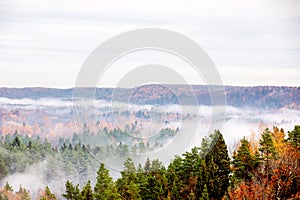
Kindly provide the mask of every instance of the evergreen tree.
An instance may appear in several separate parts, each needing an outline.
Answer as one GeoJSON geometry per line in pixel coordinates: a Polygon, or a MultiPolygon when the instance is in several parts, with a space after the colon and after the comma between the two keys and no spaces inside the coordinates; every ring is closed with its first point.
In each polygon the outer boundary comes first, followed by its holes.
{"type": "Polygon", "coordinates": [[[104,164],[102,163],[101,162],[99,170],[97,172],[97,180],[96,184],[94,188],[94,196],[96,200],[114,200],[119,199],[119,195],[112,179],[109,174],[109,170],[105,168],[104,164]]]}
{"type": "Polygon", "coordinates": [[[31,149],[32,147],[32,141],[30,140],[28,144],[28,148],[31,149]]]}
{"type": "Polygon", "coordinates": [[[41,200],[57,200],[56,195],[51,192],[49,187],[47,186],[46,185],[44,197],[43,195],[40,199],[41,200]]]}
{"type": "Polygon", "coordinates": [[[121,173],[122,177],[121,178],[117,180],[117,187],[119,192],[122,197],[122,199],[130,200],[132,199],[137,200],[141,199],[140,192],[140,186],[137,175],[133,160],[130,158],[128,158],[124,163],[124,169],[121,173]]]}
{"type": "Polygon", "coordinates": [[[71,152],[73,149],[73,147],[71,143],[70,142],[68,148],[71,152]]]}
{"type": "Polygon", "coordinates": [[[144,166],[144,170],[145,172],[149,172],[150,170],[151,164],[149,159],[148,157],[144,166]]]}
{"type": "Polygon", "coordinates": [[[11,185],[7,182],[6,181],[6,185],[5,183],[4,189],[8,191],[13,192],[13,189],[11,185]]]}
{"type": "Polygon", "coordinates": [[[196,198],[199,199],[204,195],[205,196],[204,192],[206,192],[208,196],[208,193],[206,184],[208,180],[208,178],[207,173],[205,160],[200,160],[197,174],[197,178],[196,189],[195,194],[196,192],[196,198]]]}
{"type": "MultiPolygon", "coordinates": [[[[141,195],[142,199],[149,199],[148,195],[151,193],[150,189],[148,185],[149,174],[150,174],[149,172],[145,172],[144,169],[141,164],[139,164],[137,170],[137,182],[139,185],[139,190],[140,190],[139,194],[141,195]]],[[[150,167],[149,165],[149,169],[150,171],[150,167]]],[[[150,161],[149,162],[150,164],[150,161]]]]}
{"type": "Polygon", "coordinates": [[[155,172],[155,171],[158,172],[165,172],[166,170],[162,162],[157,159],[153,159],[155,160],[152,160],[150,167],[150,171],[155,172]]]}
{"type": "Polygon", "coordinates": [[[122,179],[129,183],[130,182],[136,182],[137,178],[136,170],[133,160],[130,158],[128,158],[128,159],[124,161],[124,169],[125,170],[121,171],[122,179]]]}
{"type": "Polygon", "coordinates": [[[183,154],[183,158],[181,167],[181,175],[182,185],[180,190],[181,196],[181,198],[187,199],[188,198],[195,198],[192,196],[199,196],[199,189],[198,187],[198,192],[196,189],[197,185],[199,187],[199,184],[197,184],[199,178],[200,182],[201,176],[200,178],[201,170],[201,162],[202,160],[200,154],[200,149],[195,147],[193,148],[192,148],[191,152],[186,152],[183,154]]]}
{"type": "Polygon", "coordinates": [[[82,200],[93,200],[94,198],[93,194],[94,195],[91,187],[91,183],[89,180],[87,183],[83,188],[81,192],[82,200]]]}
{"type": "Polygon", "coordinates": [[[81,194],[79,189],[79,185],[74,186],[73,183],[68,180],[65,185],[66,189],[65,194],[62,194],[62,196],[68,200],[81,200],[81,194]]]}
{"type": "Polygon", "coordinates": [[[211,148],[211,138],[209,137],[205,137],[203,138],[202,138],[200,150],[201,150],[200,152],[201,158],[204,158],[207,154],[208,153],[210,152],[211,148]]]}
{"type": "Polygon", "coordinates": [[[18,194],[21,198],[23,200],[31,200],[30,197],[29,191],[24,188],[20,185],[20,189],[19,190],[16,194],[18,194]]]}
{"type": "Polygon", "coordinates": [[[66,190],[65,192],[67,193],[61,195],[68,200],[72,200],[73,198],[74,191],[74,187],[72,183],[72,181],[71,183],[68,179],[66,183],[65,184],[66,190]]]}
{"type": "Polygon", "coordinates": [[[216,130],[214,134],[215,135],[211,135],[213,148],[211,150],[205,157],[206,169],[206,173],[208,178],[206,183],[209,195],[210,198],[215,199],[222,199],[223,196],[227,193],[227,189],[229,185],[230,162],[230,160],[228,154],[227,146],[220,131],[216,130]]]}
{"type": "Polygon", "coordinates": [[[143,191],[141,189],[140,194],[142,199],[166,199],[168,193],[167,192],[167,180],[165,175],[165,171],[161,170],[156,170],[145,174],[146,179],[143,179],[146,181],[142,182],[139,182],[140,189],[141,188],[147,188],[146,193],[143,193],[143,191]]]}
{"type": "Polygon", "coordinates": [[[79,188],[79,184],[78,183],[75,187],[74,191],[74,195],[72,196],[74,196],[74,200],[82,200],[82,198],[81,193],[79,188]]]}
{"type": "Polygon", "coordinates": [[[299,149],[300,149],[300,126],[298,125],[295,126],[293,131],[289,131],[288,133],[288,137],[287,141],[291,143],[291,144],[299,149]]]}
{"type": "Polygon", "coordinates": [[[262,135],[261,134],[262,138],[259,142],[260,146],[259,150],[262,154],[264,156],[267,158],[270,158],[275,156],[275,150],[274,145],[272,140],[272,136],[270,130],[267,128],[266,128],[262,135]]]}
{"type": "Polygon", "coordinates": [[[268,178],[269,180],[269,160],[275,157],[275,150],[273,142],[271,133],[269,129],[267,127],[263,133],[261,136],[262,136],[262,138],[259,142],[260,146],[259,150],[261,153],[261,158],[263,161],[265,165],[265,169],[266,175],[268,178]]]}
{"type": "Polygon", "coordinates": [[[254,167],[254,159],[250,152],[249,148],[249,144],[248,140],[244,137],[240,142],[241,142],[241,145],[238,150],[236,155],[233,156],[233,162],[234,172],[234,176],[239,179],[243,179],[244,182],[248,182],[251,181],[252,173],[252,171],[254,167]]]}
{"type": "Polygon", "coordinates": [[[169,188],[168,195],[169,199],[180,199],[179,188],[179,181],[180,183],[177,173],[176,166],[175,166],[179,159],[181,160],[181,158],[180,157],[176,157],[174,161],[169,165],[167,172],[167,177],[169,188]]]}
{"type": "Polygon", "coordinates": [[[16,136],[12,143],[12,146],[16,147],[20,147],[21,143],[19,138],[20,137],[16,136]]]}

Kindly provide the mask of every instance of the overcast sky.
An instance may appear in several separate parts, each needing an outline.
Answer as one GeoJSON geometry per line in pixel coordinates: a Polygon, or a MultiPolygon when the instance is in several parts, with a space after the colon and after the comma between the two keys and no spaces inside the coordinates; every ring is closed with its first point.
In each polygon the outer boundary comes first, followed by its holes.
{"type": "MultiPolygon", "coordinates": [[[[184,1],[166,0],[162,1],[144,0],[127,0],[92,1],[56,0],[31,1],[0,0],[0,87],[16,87],[35,86],[58,87],[64,88],[73,87],[80,68],[86,58],[96,47],[109,38],[122,32],[140,28],[160,28],[169,29],[184,34],[198,43],[208,54],[215,64],[225,85],[269,85],[300,86],[300,1],[296,0],[229,0],[184,1]]],[[[118,61],[107,73],[101,81],[102,86],[111,86],[118,82],[127,70],[140,64],[165,63],[180,68],[181,62],[169,56],[155,52],[143,52],[118,61]]],[[[193,83],[205,83],[190,70],[179,71],[193,83]]]]}

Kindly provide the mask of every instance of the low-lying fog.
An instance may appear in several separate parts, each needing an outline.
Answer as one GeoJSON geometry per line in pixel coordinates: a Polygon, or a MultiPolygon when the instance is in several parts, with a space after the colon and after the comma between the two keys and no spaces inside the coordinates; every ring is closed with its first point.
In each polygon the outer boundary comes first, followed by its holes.
{"type": "MultiPolygon", "coordinates": [[[[257,137],[267,127],[271,128],[275,126],[282,128],[286,131],[293,130],[294,125],[300,124],[300,110],[294,110],[283,108],[275,110],[270,110],[258,108],[240,108],[229,106],[224,106],[224,113],[220,112],[221,108],[214,112],[214,107],[206,106],[191,106],[169,105],[160,106],[144,105],[127,105],[123,103],[113,103],[100,100],[94,100],[93,109],[84,109],[86,113],[81,113],[85,120],[79,123],[84,124],[85,122],[88,126],[96,121],[100,121],[100,127],[102,120],[109,124],[106,113],[113,111],[129,111],[129,113],[136,113],[139,111],[144,111],[149,112],[149,116],[153,118],[162,117],[161,121],[168,121],[168,123],[162,122],[160,127],[177,126],[180,130],[180,139],[184,140],[185,135],[192,131],[191,135],[195,134],[192,140],[187,142],[193,143],[192,145],[200,145],[201,137],[209,134],[208,131],[214,121],[212,119],[220,121],[219,128],[227,143],[230,153],[235,148],[238,140],[244,136],[248,136],[255,133],[257,137]],[[160,113],[163,115],[157,115],[154,113],[160,113]],[[194,128],[198,122],[198,128],[194,128]],[[177,117],[174,117],[174,112],[177,117]]],[[[0,135],[11,134],[16,130],[21,134],[35,135],[48,136],[52,135],[53,137],[68,136],[76,131],[76,125],[74,119],[74,112],[80,112],[81,108],[74,108],[72,100],[60,99],[41,99],[37,100],[29,99],[14,99],[0,98],[0,135]]],[[[33,191],[50,184],[55,191],[62,192],[60,187],[64,187],[64,179],[60,179],[60,183],[55,182],[49,183],[44,182],[43,176],[44,170],[41,169],[47,161],[30,166],[23,174],[15,174],[5,178],[1,186],[7,181],[17,190],[20,184],[25,187],[33,191]]],[[[177,144],[170,142],[175,154],[180,154],[188,148],[175,148],[177,144]]],[[[171,153],[164,157],[160,157],[165,164],[169,163],[173,156],[171,153]]],[[[126,119],[135,121],[131,118],[120,118],[119,121],[115,115],[114,119],[119,123],[127,123],[126,119]]],[[[151,125],[155,126],[160,122],[147,123],[147,130],[151,125]]],[[[117,176],[116,172],[112,172],[115,177],[117,176]]]]}
{"type": "MultiPolygon", "coordinates": [[[[101,119],[97,115],[101,115],[102,113],[114,111],[125,111],[136,112],[140,110],[146,110],[150,112],[150,117],[152,117],[151,113],[160,112],[164,114],[167,113],[179,113],[182,117],[178,120],[174,120],[174,123],[184,123],[184,120],[190,121],[191,120],[200,120],[200,123],[204,123],[207,130],[213,115],[217,115],[219,119],[222,118],[222,125],[220,129],[229,144],[233,140],[238,139],[253,132],[257,133],[266,127],[278,126],[283,128],[286,130],[291,130],[295,124],[300,124],[300,110],[295,110],[283,108],[279,109],[243,108],[228,106],[224,107],[224,113],[214,113],[213,108],[209,106],[191,106],[169,105],[158,106],[148,105],[129,105],[122,103],[113,103],[100,100],[94,100],[92,105],[95,108],[88,111],[87,115],[96,115],[97,120],[101,119]]],[[[35,100],[33,99],[14,99],[0,98],[0,126],[12,124],[12,122],[19,123],[23,120],[25,124],[34,124],[36,120],[39,124],[43,125],[44,121],[41,121],[40,114],[48,117],[52,124],[73,121],[74,113],[73,103],[71,100],[52,98],[47,98],[35,100]],[[13,117],[8,117],[7,115],[15,111],[19,112],[13,117]]],[[[7,133],[0,132],[0,134],[5,134],[7,133]]],[[[205,128],[201,128],[200,130],[205,130],[205,128]]],[[[40,133],[44,135],[48,133],[40,133]]],[[[86,122],[87,121],[83,121],[82,124],[86,122]]],[[[204,131],[202,134],[206,134],[204,131]]]]}

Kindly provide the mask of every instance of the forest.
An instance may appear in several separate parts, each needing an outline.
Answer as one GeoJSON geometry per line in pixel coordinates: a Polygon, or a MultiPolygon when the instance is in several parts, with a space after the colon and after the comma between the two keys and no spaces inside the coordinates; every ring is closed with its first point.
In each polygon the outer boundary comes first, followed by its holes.
{"type": "MultiPolygon", "coordinates": [[[[160,160],[148,160],[142,164],[135,164],[131,158],[127,158],[124,163],[124,167],[118,179],[114,180],[107,166],[93,156],[100,154],[126,156],[127,147],[123,149],[111,147],[104,149],[96,146],[92,147],[83,145],[75,139],[67,141],[60,140],[62,144],[54,146],[46,140],[43,141],[39,138],[32,138],[15,134],[1,137],[0,172],[0,179],[4,180],[7,175],[24,171],[27,166],[47,159],[45,177],[49,182],[56,179],[61,180],[61,168],[67,178],[63,191],[53,191],[51,187],[40,188],[34,199],[48,200],[61,199],[76,200],[82,199],[86,200],[93,199],[97,200],[114,199],[126,200],[145,199],[187,199],[191,200],[208,199],[300,199],[300,125],[295,125],[294,130],[286,132],[274,126],[271,130],[267,128],[262,132],[259,141],[244,137],[240,140],[236,150],[230,155],[226,144],[221,133],[217,130],[208,137],[204,137],[200,146],[195,147],[181,155],[174,157],[168,166],[164,166],[160,160]],[[96,163],[97,169],[91,168],[96,163]],[[77,173],[77,181],[73,176],[77,173]],[[82,178],[83,182],[78,182],[82,178]]],[[[9,182],[5,182],[0,192],[0,199],[32,199],[32,191],[22,186],[15,191],[9,182]]],[[[147,144],[142,147],[147,149],[147,144]]]]}

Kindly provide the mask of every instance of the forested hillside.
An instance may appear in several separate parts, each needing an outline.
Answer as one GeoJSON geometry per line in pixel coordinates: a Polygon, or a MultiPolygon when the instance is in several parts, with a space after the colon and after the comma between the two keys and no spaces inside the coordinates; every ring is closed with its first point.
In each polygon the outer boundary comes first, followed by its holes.
{"type": "MultiPolygon", "coordinates": [[[[41,188],[37,193],[38,199],[95,199],[99,200],[110,199],[198,199],[300,199],[300,126],[296,125],[294,130],[286,132],[274,126],[272,130],[265,129],[258,140],[251,138],[242,137],[233,155],[229,155],[227,146],[221,133],[217,131],[209,136],[202,139],[202,144],[179,156],[174,157],[169,165],[165,166],[158,160],[152,160],[147,159],[146,163],[140,164],[134,163],[130,157],[124,163],[124,168],[121,172],[121,177],[114,181],[110,175],[107,166],[95,159],[95,155],[104,155],[126,156],[126,152],[133,151],[132,147],[120,146],[116,149],[112,147],[103,148],[95,146],[87,146],[81,143],[74,136],[73,141],[63,141],[57,146],[52,146],[47,140],[42,141],[38,138],[30,138],[26,136],[17,135],[1,137],[0,172],[2,181],[7,175],[19,172],[23,172],[27,165],[47,160],[46,166],[50,166],[46,172],[46,177],[50,182],[56,179],[61,179],[61,170],[65,174],[69,173],[69,179],[65,183],[65,188],[61,191],[56,191],[51,187],[41,188]],[[77,184],[74,174],[81,175],[85,178],[83,183],[77,184]],[[97,162],[97,169],[86,170],[91,167],[93,162],[97,162]]],[[[0,189],[0,199],[30,199],[32,191],[22,187],[13,189],[9,183],[3,183],[4,188],[0,189]]]]}
{"type": "MultiPolygon", "coordinates": [[[[118,101],[127,101],[130,95],[130,102],[136,104],[173,104],[171,103],[178,104],[178,99],[182,99],[186,103],[192,102],[189,99],[195,95],[200,105],[211,105],[211,98],[208,87],[204,85],[195,85],[191,86],[185,85],[143,85],[145,86],[129,89],[118,89],[118,93],[115,97],[113,94],[114,88],[83,88],[82,92],[86,93],[90,91],[96,94],[94,98],[109,101],[113,98],[118,101]]],[[[228,86],[224,86],[226,100],[226,104],[231,106],[242,107],[269,108],[283,108],[300,109],[300,87],[290,87],[264,86],[248,87],[228,86]]],[[[37,88],[0,88],[0,97],[15,99],[29,98],[29,99],[52,98],[57,98],[72,99],[73,89],[37,88]]]]}

